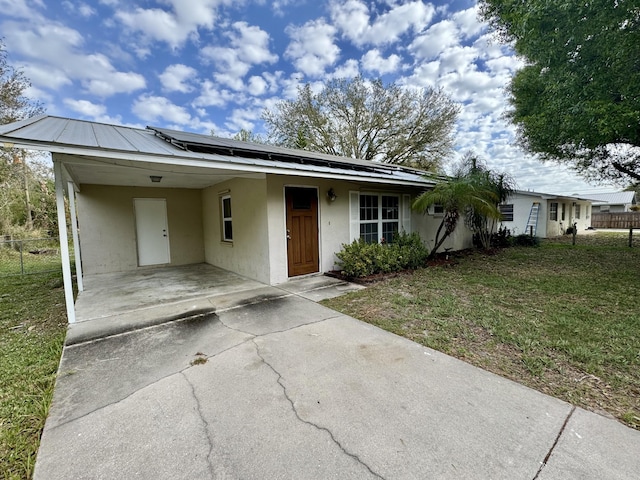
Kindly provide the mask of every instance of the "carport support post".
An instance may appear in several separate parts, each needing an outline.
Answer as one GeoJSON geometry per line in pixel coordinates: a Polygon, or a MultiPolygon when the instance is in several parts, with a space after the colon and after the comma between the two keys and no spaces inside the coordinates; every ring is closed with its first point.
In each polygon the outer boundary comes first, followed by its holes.
{"type": "Polygon", "coordinates": [[[71,269],[68,245],[68,241],[64,200],[64,194],[62,168],[60,162],[54,160],[54,171],[56,198],[57,215],[63,276],[65,299],[68,321],[70,323],[75,323],[75,313],[72,282],[71,269]]]}
{"type": "Polygon", "coordinates": [[[70,215],[71,219],[73,242],[74,247],[75,263],[77,287],[79,292],[83,292],[83,280],[81,260],[81,254],[80,247],[77,224],[77,218],[75,202],[75,190],[73,182],[68,182],[67,186],[68,190],[70,215]]]}

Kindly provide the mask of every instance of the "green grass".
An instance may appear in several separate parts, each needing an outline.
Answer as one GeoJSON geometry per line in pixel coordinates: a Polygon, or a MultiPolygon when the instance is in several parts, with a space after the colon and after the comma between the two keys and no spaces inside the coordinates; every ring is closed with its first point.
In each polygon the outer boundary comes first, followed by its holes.
{"type": "Polygon", "coordinates": [[[31,478],[42,431],[52,397],[56,373],[62,349],[67,323],[61,273],[0,277],[0,386],[0,478],[11,479],[26,479],[31,478]]]}
{"type": "Polygon", "coordinates": [[[19,251],[7,247],[4,243],[0,247],[0,276],[11,275],[16,275],[57,271],[55,272],[61,272],[61,259],[55,238],[53,241],[29,242],[25,243],[22,257],[19,251]],[[30,253],[29,250],[43,252],[38,254],[30,253]]]}
{"type": "Polygon", "coordinates": [[[602,413],[605,412],[640,430],[640,312],[637,305],[638,287],[640,283],[640,248],[625,247],[628,234],[599,233],[595,235],[578,235],[576,247],[570,245],[571,237],[543,242],[540,248],[509,248],[495,255],[474,254],[458,257],[453,265],[430,267],[378,283],[364,290],[323,302],[328,306],[365,321],[577,405],[602,413]]]}

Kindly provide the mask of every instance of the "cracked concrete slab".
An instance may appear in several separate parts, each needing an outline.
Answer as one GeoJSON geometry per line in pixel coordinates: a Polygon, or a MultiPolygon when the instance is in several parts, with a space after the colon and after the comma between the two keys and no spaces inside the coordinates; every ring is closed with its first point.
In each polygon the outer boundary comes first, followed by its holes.
{"type": "Polygon", "coordinates": [[[138,391],[126,399],[71,422],[55,427],[48,424],[43,435],[33,478],[52,480],[103,480],[139,478],[156,479],[212,478],[208,460],[209,448],[208,438],[189,385],[185,378],[178,374],[166,378],[138,391]]]}
{"type": "Polygon", "coordinates": [[[342,451],[332,440],[329,433],[299,420],[279,383],[277,374],[260,358],[253,343],[247,342],[210,360],[206,363],[184,372],[201,401],[203,418],[207,420],[210,435],[214,446],[211,462],[215,467],[214,478],[258,479],[275,478],[330,478],[359,479],[374,478],[363,465],[342,451]]]}
{"type": "Polygon", "coordinates": [[[72,420],[127,397],[138,390],[163,378],[187,368],[198,352],[211,357],[252,337],[226,327],[213,315],[165,324],[121,335],[109,337],[92,342],[65,347],[60,367],[53,400],[55,406],[48,417],[47,426],[52,426],[72,420]]]}
{"type": "Polygon", "coordinates": [[[385,478],[533,478],[571,408],[568,404],[536,392],[447,356],[348,317],[342,316],[286,332],[255,339],[263,356],[282,376],[282,381],[302,418],[331,431],[340,444],[385,478]]]}
{"type": "Polygon", "coordinates": [[[540,470],[539,478],[626,478],[640,470],[640,433],[577,408],[562,430],[572,406],[316,304],[296,294],[283,294],[262,286],[260,291],[229,300],[229,308],[212,316],[173,322],[65,348],[50,414],[44,432],[34,478],[40,480],[64,478],[155,479],[211,478],[218,479],[384,478],[389,479],[434,478],[533,479],[540,470]],[[196,357],[205,363],[191,365],[196,357]]]}

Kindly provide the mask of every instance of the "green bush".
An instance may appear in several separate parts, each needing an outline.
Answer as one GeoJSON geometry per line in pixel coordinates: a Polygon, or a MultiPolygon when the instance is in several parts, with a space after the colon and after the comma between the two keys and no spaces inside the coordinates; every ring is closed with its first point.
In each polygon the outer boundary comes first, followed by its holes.
{"type": "Polygon", "coordinates": [[[540,242],[539,237],[528,235],[530,234],[522,234],[512,237],[514,245],[517,246],[535,247],[539,246],[540,242]]]}
{"type": "Polygon", "coordinates": [[[356,240],[350,244],[343,244],[341,251],[336,254],[343,275],[350,277],[358,278],[380,273],[389,273],[409,269],[414,269],[424,265],[429,252],[417,233],[408,234],[402,233],[395,235],[393,242],[388,244],[382,243],[367,243],[361,239],[356,240]]]}

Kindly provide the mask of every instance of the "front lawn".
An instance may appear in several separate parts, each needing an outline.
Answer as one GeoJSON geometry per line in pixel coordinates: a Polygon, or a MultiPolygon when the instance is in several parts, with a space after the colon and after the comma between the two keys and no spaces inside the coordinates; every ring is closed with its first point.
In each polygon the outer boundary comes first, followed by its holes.
{"type": "Polygon", "coordinates": [[[598,233],[594,235],[579,235],[573,247],[569,236],[559,240],[543,241],[539,248],[513,247],[494,255],[478,253],[458,257],[454,264],[426,268],[375,284],[364,290],[326,301],[325,305],[480,367],[590,410],[611,415],[640,430],[640,314],[637,295],[640,284],[640,248],[627,248],[628,234],[598,233]]]}
{"type": "MultiPolygon", "coordinates": [[[[44,274],[0,277],[0,479],[26,479],[31,478],[42,431],[52,397],[56,373],[62,349],[67,324],[61,274],[58,259],[58,272],[44,274]]],[[[0,264],[0,273],[4,273],[3,264],[0,264]]]]}

